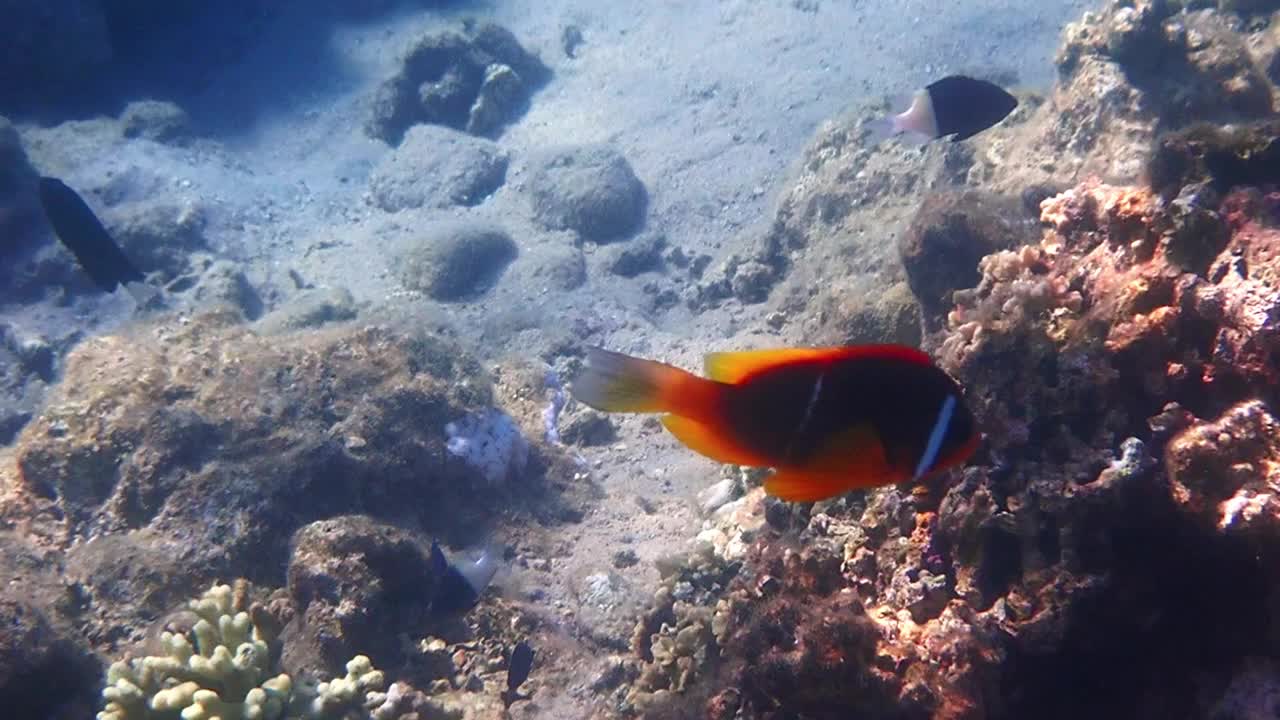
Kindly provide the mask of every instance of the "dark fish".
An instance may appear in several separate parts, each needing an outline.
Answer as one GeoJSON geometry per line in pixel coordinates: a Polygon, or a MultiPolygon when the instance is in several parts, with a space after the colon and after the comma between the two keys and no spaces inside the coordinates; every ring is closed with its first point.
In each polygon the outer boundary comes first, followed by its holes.
{"type": "Polygon", "coordinates": [[[955,75],[942,78],[915,94],[909,108],[903,112],[872,122],[872,140],[876,141],[884,137],[907,133],[908,139],[923,142],[948,136],[954,141],[965,140],[997,124],[1010,114],[1018,105],[1017,99],[1001,87],[989,82],[964,76],[955,75]]]}
{"type": "Polygon", "coordinates": [[[141,302],[155,291],[147,292],[144,275],[133,265],[121,248],[111,237],[81,196],[57,178],[41,177],[39,181],[39,197],[46,215],[58,238],[77,260],[96,285],[106,292],[111,292],[122,286],[141,302]]]}
{"type": "Polygon", "coordinates": [[[588,366],[570,390],[580,402],[602,411],[664,413],[663,425],[688,447],[719,462],[776,469],[765,485],[767,493],[789,501],[808,502],[836,496],[852,489],[924,479],[965,461],[979,445],[980,434],[958,384],[920,350],[899,345],[868,345],[829,348],[765,350],[712,354],[705,357],[706,379],[669,365],[593,348],[588,351],[588,366]]]}
{"type": "Polygon", "coordinates": [[[508,663],[507,688],[502,694],[504,704],[508,707],[517,700],[528,698],[519,693],[519,688],[528,678],[531,671],[534,657],[534,651],[526,641],[521,641],[513,649],[508,663]]]}
{"type": "Polygon", "coordinates": [[[459,564],[450,562],[437,542],[434,539],[431,548],[431,557],[432,569],[437,581],[436,588],[430,603],[431,611],[436,614],[445,615],[455,614],[467,611],[477,603],[481,594],[492,579],[497,569],[492,550],[486,550],[477,559],[459,564]]]}

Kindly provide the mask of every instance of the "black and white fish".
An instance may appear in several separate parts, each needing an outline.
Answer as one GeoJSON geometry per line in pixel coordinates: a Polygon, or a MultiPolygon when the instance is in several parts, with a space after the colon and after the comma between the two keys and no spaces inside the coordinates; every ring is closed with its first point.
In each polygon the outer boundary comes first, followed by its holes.
{"type": "Polygon", "coordinates": [[[467,611],[477,603],[480,596],[492,580],[498,569],[497,552],[492,548],[485,548],[475,558],[454,562],[450,561],[437,541],[433,540],[431,548],[432,569],[437,581],[436,588],[430,603],[432,614],[449,615],[467,611]]]}
{"type": "Polygon", "coordinates": [[[515,701],[528,699],[528,696],[520,693],[519,688],[528,678],[532,668],[534,657],[534,652],[531,646],[525,641],[520,641],[512,651],[508,662],[507,689],[501,694],[504,705],[509,708],[515,701]]]}
{"type": "Polygon", "coordinates": [[[872,144],[892,136],[903,135],[906,142],[916,144],[951,136],[953,142],[967,139],[999,123],[1017,108],[1018,100],[1003,88],[990,82],[954,74],[934,82],[914,94],[909,107],[904,111],[868,123],[872,144]]]}
{"type": "Polygon", "coordinates": [[[130,260],[81,196],[59,179],[50,177],[40,177],[38,189],[41,205],[56,235],[98,287],[107,293],[122,287],[141,305],[146,305],[156,298],[158,290],[147,283],[145,277],[130,260]]]}

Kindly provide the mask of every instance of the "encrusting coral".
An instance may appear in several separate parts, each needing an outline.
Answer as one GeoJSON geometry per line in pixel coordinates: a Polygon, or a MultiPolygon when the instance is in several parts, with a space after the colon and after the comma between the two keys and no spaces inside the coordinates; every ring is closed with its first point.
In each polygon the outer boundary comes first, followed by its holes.
{"type": "Polygon", "coordinates": [[[188,633],[164,631],[159,638],[163,653],[112,663],[103,692],[106,707],[96,715],[99,720],[338,720],[402,718],[396,705],[403,692],[382,692],[386,680],[365,656],[357,655],[346,664],[346,676],[322,682],[313,688],[275,670],[271,645],[275,640],[267,622],[254,621],[262,608],[247,605],[248,585],[242,581],[233,586],[216,584],[187,606],[196,619],[188,633]]]}

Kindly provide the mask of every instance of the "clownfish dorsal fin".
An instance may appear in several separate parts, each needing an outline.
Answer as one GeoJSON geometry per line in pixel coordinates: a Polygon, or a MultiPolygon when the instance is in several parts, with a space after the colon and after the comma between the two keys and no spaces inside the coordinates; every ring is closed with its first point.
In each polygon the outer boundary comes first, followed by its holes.
{"type": "Polygon", "coordinates": [[[764,369],[792,362],[813,360],[829,356],[838,349],[808,348],[780,348],[742,351],[709,353],[704,358],[704,372],[708,378],[723,383],[736,384],[752,374],[764,369]]]}
{"type": "Polygon", "coordinates": [[[870,344],[817,348],[786,348],[710,353],[704,357],[704,372],[708,378],[722,383],[737,384],[749,376],[764,369],[788,363],[821,360],[835,361],[879,358],[923,365],[932,365],[933,361],[927,353],[911,346],[890,344],[870,344]]]}

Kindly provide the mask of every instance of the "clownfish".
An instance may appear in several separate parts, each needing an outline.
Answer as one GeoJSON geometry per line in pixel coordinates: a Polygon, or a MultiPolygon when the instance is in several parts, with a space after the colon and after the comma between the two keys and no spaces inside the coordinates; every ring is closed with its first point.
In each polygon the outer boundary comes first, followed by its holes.
{"type": "Polygon", "coordinates": [[[716,461],[775,470],[765,482],[766,493],[792,502],[810,502],[837,496],[849,490],[926,479],[971,457],[982,437],[958,383],[918,349],[896,345],[861,345],[844,347],[712,353],[705,357],[705,378],[670,365],[589,347],[585,369],[572,385],[571,395],[584,404],[605,412],[665,413],[661,423],[685,446],[716,461]]]}

